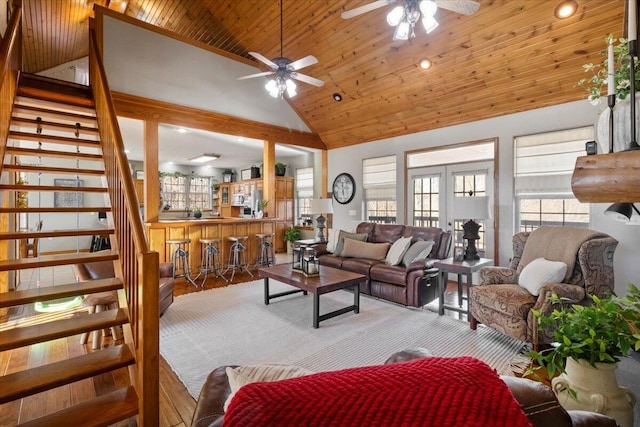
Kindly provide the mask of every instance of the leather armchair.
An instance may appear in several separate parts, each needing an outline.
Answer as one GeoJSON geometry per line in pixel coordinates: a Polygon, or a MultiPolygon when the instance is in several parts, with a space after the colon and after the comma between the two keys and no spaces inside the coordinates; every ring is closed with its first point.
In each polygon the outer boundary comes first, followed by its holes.
{"type": "MultiPolygon", "coordinates": [[[[524,267],[522,259],[531,232],[521,232],[513,236],[513,257],[509,267],[486,267],[480,270],[480,285],[470,288],[470,324],[472,329],[476,329],[478,323],[482,323],[516,339],[532,343],[536,350],[540,344],[547,344],[553,341],[551,330],[539,330],[537,321],[531,310],[536,309],[545,314],[551,313],[555,308],[550,299],[552,293],[569,300],[565,304],[589,304],[588,294],[606,298],[613,291],[614,285],[613,256],[618,243],[615,239],[605,234],[592,232],[593,236],[578,244],[573,270],[567,274],[563,283],[550,283],[543,285],[538,296],[531,295],[525,288],[518,285],[518,277],[524,267]]],[[[575,235],[576,239],[583,238],[589,230],[566,227],[546,227],[548,236],[554,235],[553,229],[560,229],[564,237],[575,235]]],[[[541,246],[535,249],[536,253],[545,255],[546,259],[551,259],[546,246],[555,243],[535,241],[541,246]]],[[[559,244],[571,246],[565,239],[559,244]]]]}

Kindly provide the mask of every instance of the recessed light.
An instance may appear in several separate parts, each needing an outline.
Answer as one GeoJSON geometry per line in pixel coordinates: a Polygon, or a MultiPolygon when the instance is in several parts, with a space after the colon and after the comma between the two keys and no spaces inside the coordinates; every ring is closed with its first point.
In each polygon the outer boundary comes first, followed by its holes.
{"type": "Polygon", "coordinates": [[[180,133],[184,134],[188,132],[188,130],[184,128],[177,128],[176,131],[180,133]]]}
{"type": "Polygon", "coordinates": [[[574,0],[565,0],[560,3],[555,9],[554,14],[556,18],[561,19],[565,19],[571,17],[577,11],[578,7],[578,3],[574,0]]]}
{"type": "Polygon", "coordinates": [[[426,70],[427,69],[431,68],[432,64],[431,60],[427,58],[424,58],[420,60],[419,65],[421,68],[426,70]]]}
{"type": "Polygon", "coordinates": [[[130,152],[130,150],[126,149],[124,150],[125,154],[131,153],[130,152]]]}
{"type": "Polygon", "coordinates": [[[334,93],[332,96],[335,101],[337,102],[341,102],[342,100],[342,96],[338,93],[334,93]]]}
{"type": "Polygon", "coordinates": [[[206,153],[188,159],[189,161],[198,163],[202,163],[218,159],[221,155],[210,153],[206,153]]]}
{"type": "Polygon", "coordinates": [[[238,141],[241,142],[242,142],[246,139],[243,137],[238,137],[238,141]]]}

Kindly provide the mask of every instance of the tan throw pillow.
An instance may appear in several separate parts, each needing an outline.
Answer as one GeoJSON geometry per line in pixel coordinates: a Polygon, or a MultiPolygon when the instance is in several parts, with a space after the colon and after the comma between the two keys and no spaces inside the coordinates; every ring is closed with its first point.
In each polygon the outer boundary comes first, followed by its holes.
{"type": "Polygon", "coordinates": [[[361,241],[366,241],[368,237],[368,233],[352,233],[342,230],[340,230],[336,247],[333,255],[340,256],[344,246],[344,241],[346,238],[361,241]]]}
{"type": "Polygon", "coordinates": [[[402,260],[405,253],[408,249],[410,247],[412,238],[410,237],[402,238],[402,237],[395,241],[389,250],[386,257],[386,263],[394,266],[399,265],[402,260]]]}
{"type": "Polygon", "coordinates": [[[375,243],[363,242],[351,239],[344,239],[344,247],[340,256],[347,257],[353,257],[378,260],[384,260],[391,244],[387,243],[375,243]]]}
{"type": "Polygon", "coordinates": [[[265,364],[263,365],[250,365],[233,368],[227,367],[226,372],[231,390],[231,393],[224,404],[224,411],[226,412],[229,404],[237,391],[243,386],[255,382],[268,382],[304,376],[305,375],[313,374],[314,372],[300,367],[289,365],[265,364]]]}
{"type": "Polygon", "coordinates": [[[402,265],[409,266],[413,262],[426,259],[431,252],[431,251],[435,242],[431,240],[425,241],[420,240],[411,245],[404,255],[402,261],[402,265]]]}
{"type": "Polygon", "coordinates": [[[551,261],[544,258],[537,258],[525,266],[518,277],[518,281],[519,285],[525,288],[534,296],[538,296],[542,286],[549,283],[562,283],[567,269],[566,263],[558,261],[551,261]]]}

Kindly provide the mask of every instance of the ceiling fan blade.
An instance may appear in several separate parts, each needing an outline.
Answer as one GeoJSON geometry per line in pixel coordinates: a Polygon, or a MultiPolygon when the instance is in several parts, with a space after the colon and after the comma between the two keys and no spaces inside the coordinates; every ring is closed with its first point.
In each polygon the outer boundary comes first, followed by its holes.
{"type": "Polygon", "coordinates": [[[291,78],[313,85],[317,87],[320,87],[324,85],[323,81],[300,73],[294,72],[293,71],[290,75],[291,78]]]}
{"type": "Polygon", "coordinates": [[[242,76],[237,78],[237,80],[241,80],[248,79],[265,76],[271,75],[275,73],[274,71],[266,71],[268,72],[263,72],[250,75],[242,76]]]}
{"type": "Polygon", "coordinates": [[[273,62],[259,53],[255,52],[247,52],[251,55],[258,60],[269,66],[271,68],[275,70],[279,69],[278,68],[278,65],[273,62]]]}
{"type": "Polygon", "coordinates": [[[349,19],[354,17],[376,9],[383,7],[387,5],[395,2],[395,0],[378,0],[365,5],[343,12],[340,16],[344,19],[349,19]]]}
{"type": "Polygon", "coordinates": [[[305,57],[291,63],[287,65],[287,69],[292,70],[298,70],[311,65],[318,63],[318,60],[312,55],[310,55],[305,57]]]}
{"type": "Polygon", "coordinates": [[[476,12],[480,8],[480,3],[476,1],[470,0],[435,0],[436,5],[441,8],[465,15],[470,15],[476,12]]]}

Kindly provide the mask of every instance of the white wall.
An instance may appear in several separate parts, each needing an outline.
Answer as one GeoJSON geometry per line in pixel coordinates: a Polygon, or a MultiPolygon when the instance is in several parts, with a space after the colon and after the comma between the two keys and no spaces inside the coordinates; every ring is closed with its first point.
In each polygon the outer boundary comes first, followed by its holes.
{"type": "MultiPolygon", "coordinates": [[[[362,159],[393,154],[397,155],[397,184],[398,220],[403,223],[405,216],[404,151],[497,137],[499,142],[498,174],[499,178],[499,230],[499,252],[497,265],[507,265],[512,252],[511,239],[514,233],[513,170],[513,137],[518,136],[595,124],[600,109],[591,105],[586,101],[577,101],[571,103],[454,126],[332,150],[328,154],[328,185],[340,172],[349,172],[356,180],[356,193],[352,202],[347,205],[334,204],[334,227],[346,227],[351,221],[363,219],[362,159]],[[356,210],[356,216],[349,216],[349,210],[356,210]]],[[[623,295],[629,282],[640,284],[640,274],[636,264],[640,254],[640,226],[628,226],[613,221],[602,214],[607,205],[593,205],[591,209],[591,228],[608,233],[620,241],[615,257],[616,292],[623,295]]]]}

